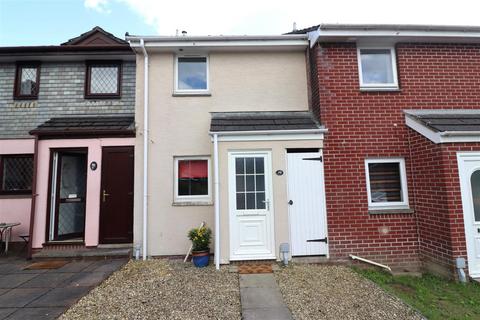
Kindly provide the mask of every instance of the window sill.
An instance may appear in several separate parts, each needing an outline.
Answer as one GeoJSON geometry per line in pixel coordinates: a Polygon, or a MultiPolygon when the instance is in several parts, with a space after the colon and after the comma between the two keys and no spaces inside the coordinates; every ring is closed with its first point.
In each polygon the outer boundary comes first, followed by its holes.
{"type": "Polygon", "coordinates": [[[32,198],[32,194],[30,193],[26,193],[28,194],[0,194],[0,200],[5,199],[30,199],[32,198]]]}
{"type": "Polygon", "coordinates": [[[360,91],[363,92],[401,92],[401,89],[398,87],[360,87],[360,91]]]}
{"type": "Polygon", "coordinates": [[[174,97],[183,97],[196,96],[205,97],[209,97],[211,96],[211,92],[207,91],[195,92],[186,92],[176,91],[171,95],[174,97]]]}
{"type": "Polygon", "coordinates": [[[413,214],[414,212],[414,210],[410,208],[406,207],[408,208],[369,208],[368,213],[371,214],[375,215],[376,214],[413,214]]]}
{"type": "Polygon", "coordinates": [[[213,202],[209,201],[177,201],[179,202],[174,202],[173,201],[172,206],[176,206],[180,207],[185,206],[213,206],[213,202]]]}

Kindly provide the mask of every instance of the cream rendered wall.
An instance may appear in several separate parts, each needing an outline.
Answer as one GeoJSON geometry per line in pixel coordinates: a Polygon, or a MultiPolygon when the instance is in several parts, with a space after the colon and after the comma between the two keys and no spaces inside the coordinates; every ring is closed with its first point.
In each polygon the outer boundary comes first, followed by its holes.
{"type": "MultiPolygon", "coordinates": [[[[190,246],[186,234],[189,228],[198,226],[203,220],[214,229],[213,205],[195,206],[181,206],[173,205],[173,156],[195,156],[212,154],[212,144],[209,134],[210,112],[243,111],[297,111],[308,110],[307,83],[305,52],[282,52],[209,52],[210,90],[212,96],[193,96],[183,97],[173,96],[175,55],[171,53],[149,53],[149,99],[150,111],[149,182],[148,255],[184,255],[190,246]]],[[[136,116],[137,132],[135,153],[135,198],[134,241],[139,245],[142,241],[142,194],[143,172],[143,56],[137,55],[137,77],[136,116]]]]}

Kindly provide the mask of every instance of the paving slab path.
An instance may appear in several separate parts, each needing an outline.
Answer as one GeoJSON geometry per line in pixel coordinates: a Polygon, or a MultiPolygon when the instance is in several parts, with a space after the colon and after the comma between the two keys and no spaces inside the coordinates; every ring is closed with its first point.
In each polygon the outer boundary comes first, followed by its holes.
{"type": "Polygon", "coordinates": [[[72,261],[57,269],[23,270],[26,266],[32,263],[20,257],[10,257],[0,256],[0,319],[55,319],[59,316],[68,308],[114,272],[122,267],[128,261],[124,259],[98,260],[84,261],[72,261]]]}
{"type": "Polygon", "coordinates": [[[247,320],[293,320],[292,316],[289,310],[285,304],[281,293],[272,272],[265,274],[239,274],[241,303],[242,309],[242,319],[247,320]]]}

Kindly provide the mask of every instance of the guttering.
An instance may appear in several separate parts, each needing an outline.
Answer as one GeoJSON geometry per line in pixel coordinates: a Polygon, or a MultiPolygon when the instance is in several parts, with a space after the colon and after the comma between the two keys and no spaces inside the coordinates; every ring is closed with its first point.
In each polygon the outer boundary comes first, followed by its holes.
{"type": "Polygon", "coordinates": [[[285,130],[269,130],[247,131],[229,131],[209,132],[210,136],[216,134],[224,136],[239,135],[277,135],[300,134],[322,134],[328,132],[328,129],[324,128],[320,128],[318,129],[307,129],[285,130]]]}
{"type": "Polygon", "coordinates": [[[398,42],[450,42],[480,43],[480,28],[473,26],[444,26],[422,25],[353,25],[331,24],[322,24],[315,30],[307,33],[310,41],[310,46],[314,46],[317,41],[327,42],[328,41],[340,41],[355,42],[363,39],[392,40],[398,42]]]}
{"type": "Polygon", "coordinates": [[[131,44],[131,48],[138,48],[142,47],[141,40],[144,40],[144,47],[168,50],[180,47],[189,48],[187,47],[200,48],[225,49],[232,48],[237,49],[282,48],[294,49],[293,48],[303,49],[308,47],[308,40],[306,35],[281,35],[279,36],[145,36],[127,36],[126,38],[131,44]]]}
{"type": "Polygon", "coordinates": [[[220,268],[220,207],[219,184],[219,163],[218,159],[219,155],[218,150],[218,135],[213,133],[214,155],[214,200],[215,222],[215,251],[214,255],[215,261],[215,266],[218,271],[220,268]]]}
{"type": "Polygon", "coordinates": [[[140,38],[140,44],[143,52],[144,58],[144,106],[143,110],[144,116],[143,131],[144,139],[143,144],[144,148],[143,161],[143,234],[143,249],[142,256],[143,260],[147,259],[147,248],[148,234],[147,236],[148,228],[147,224],[148,222],[148,172],[149,138],[149,105],[148,100],[149,96],[149,92],[148,61],[149,63],[148,54],[144,45],[144,40],[140,38]]]}

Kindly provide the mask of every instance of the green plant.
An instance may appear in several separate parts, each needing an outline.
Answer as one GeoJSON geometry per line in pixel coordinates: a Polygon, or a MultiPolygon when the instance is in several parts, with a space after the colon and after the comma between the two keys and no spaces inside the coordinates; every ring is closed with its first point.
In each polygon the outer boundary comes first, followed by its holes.
{"type": "Polygon", "coordinates": [[[193,247],[192,246],[192,251],[200,251],[207,250],[209,247],[210,242],[211,238],[211,229],[206,227],[207,226],[203,226],[203,227],[191,229],[188,233],[188,238],[192,241],[193,247]]]}

